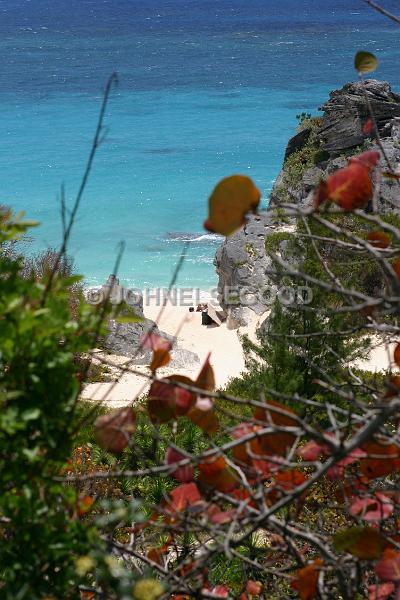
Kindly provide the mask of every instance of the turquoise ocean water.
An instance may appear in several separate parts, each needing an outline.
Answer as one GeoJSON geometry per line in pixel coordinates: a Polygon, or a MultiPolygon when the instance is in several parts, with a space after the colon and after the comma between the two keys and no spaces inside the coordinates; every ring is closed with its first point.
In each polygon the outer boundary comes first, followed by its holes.
{"type": "MultiPolygon", "coordinates": [[[[219,239],[202,231],[208,195],[219,178],[235,173],[248,174],[263,190],[264,202],[281,165],[285,144],[296,128],[296,113],[315,113],[330,91],[355,78],[352,56],[360,48],[375,52],[382,62],[376,76],[390,81],[395,88],[399,86],[400,29],[371,10],[360,0],[57,0],[0,0],[0,41],[2,64],[0,71],[0,156],[2,169],[0,202],[26,211],[29,217],[42,221],[29,248],[34,251],[59,244],[61,233],[59,194],[64,181],[70,204],[76,191],[95,127],[104,82],[112,71],[118,71],[119,85],[112,95],[106,119],[108,135],[96,158],[95,166],[69,246],[77,267],[89,284],[101,283],[112,270],[119,240],[127,242],[119,277],[129,285],[153,287],[167,285],[186,238],[190,240],[189,252],[177,284],[205,288],[216,283],[212,262],[219,239]]],[[[398,1],[388,0],[384,4],[395,11],[398,1]]]]}

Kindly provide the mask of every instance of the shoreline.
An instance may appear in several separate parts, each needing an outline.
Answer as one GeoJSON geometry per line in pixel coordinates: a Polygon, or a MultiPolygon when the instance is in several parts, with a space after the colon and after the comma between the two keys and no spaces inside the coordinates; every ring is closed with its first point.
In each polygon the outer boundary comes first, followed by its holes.
{"type": "MultiPolygon", "coordinates": [[[[144,309],[145,317],[155,321],[161,331],[177,338],[177,348],[195,353],[199,357],[199,362],[191,363],[186,366],[175,368],[165,367],[158,370],[158,376],[165,377],[177,374],[195,378],[208,354],[211,353],[210,362],[214,369],[217,388],[223,388],[231,378],[238,376],[245,370],[245,365],[243,351],[239,336],[246,334],[254,340],[256,330],[266,315],[259,316],[254,313],[254,318],[249,326],[233,330],[228,329],[225,322],[221,326],[213,325],[201,325],[201,312],[189,312],[188,306],[176,305],[170,302],[165,303],[160,317],[160,307],[153,298],[144,309]]],[[[133,370],[144,374],[124,373],[116,384],[112,382],[87,384],[81,394],[81,399],[102,402],[111,408],[123,406],[136,401],[138,397],[148,391],[150,371],[147,366],[135,365],[133,370]]],[[[118,367],[129,361],[128,357],[97,352],[101,363],[101,357],[115,365],[114,374],[118,375],[118,367]]]]}

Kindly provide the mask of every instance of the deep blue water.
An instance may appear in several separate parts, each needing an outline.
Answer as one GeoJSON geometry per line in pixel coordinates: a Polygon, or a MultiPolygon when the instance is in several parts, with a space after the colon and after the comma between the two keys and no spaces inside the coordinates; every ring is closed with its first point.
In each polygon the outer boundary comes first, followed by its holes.
{"type": "MultiPolygon", "coordinates": [[[[296,115],[302,111],[315,113],[330,91],[355,78],[353,56],[359,48],[377,53],[381,64],[376,76],[390,81],[395,88],[399,86],[400,28],[372,11],[359,0],[0,0],[0,155],[2,171],[0,203],[10,204],[43,223],[36,231],[31,251],[59,244],[61,233],[59,190],[64,181],[70,204],[76,191],[95,127],[104,82],[114,69],[119,74],[119,85],[112,95],[106,119],[109,134],[99,152],[69,248],[88,283],[101,282],[113,268],[118,241],[125,240],[126,248],[120,272],[121,278],[132,285],[153,287],[167,284],[182,247],[182,238],[192,238],[189,253],[178,284],[207,287],[215,282],[212,260],[218,241],[201,236],[208,195],[220,177],[239,172],[250,175],[263,190],[264,202],[279,170],[286,142],[296,127],[296,115]]],[[[399,4],[396,0],[385,0],[385,6],[395,12],[399,4]]]]}

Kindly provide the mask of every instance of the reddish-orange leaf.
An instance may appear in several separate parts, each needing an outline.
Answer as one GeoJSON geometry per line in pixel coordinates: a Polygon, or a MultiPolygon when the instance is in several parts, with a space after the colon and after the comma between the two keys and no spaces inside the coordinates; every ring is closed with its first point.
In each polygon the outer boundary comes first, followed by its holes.
{"type": "Polygon", "coordinates": [[[368,232],[367,239],[371,244],[372,245],[377,248],[384,249],[390,246],[391,241],[390,236],[382,231],[374,231],[369,233],[368,232]]]}
{"type": "Polygon", "coordinates": [[[227,492],[233,489],[237,484],[237,478],[231,469],[227,465],[224,456],[217,457],[213,457],[198,464],[200,473],[199,477],[199,481],[205,485],[215,488],[223,492],[227,492]]]}
{"type": "Polygon", "coordinates": [[[150,364],[150,368],[153,372],[162,367],[168,365],[171,359],[170,353],[168,351],[162,350],[158,350],[153,352],[153,355],[152,360],[150,364]]]}
{"type": "Polygon", "coordinates": [[[214,391],[215,387],[215,378],[213,369],[210,363],[210,358],[211,354],[208,354],[205,361],[203,366],[196,380],[195,384],[198,388],[209,391],[214,391]]]}
{"type": "Polygon", "coordinates": [[[400,367],[400,343],[397,343],[397,344],[394,350],[394,356],[393,354],[394,361],[396,364],[396,365],[400,367]]]}
{"type": "Polygon", "coordinates": [[[192,393],[173,383],[183,383],[187,385],[194,385],[194,382],[188,378],[176,375],[153,382],[149,390],[147,406],[150,418],[153,422],[164,423],[178,416],[185,415],[195,403],[196,399],[192,393]]]}
{"type": "Polygon", "coordinates": [[[395,585],[392,583],[386,583],[377,585],[373,584],[368,586],[368,600],[387,600],[391,594],[395,591],[395,585]]]}
{"type": "Polygon", "coordinates": [[[188,413],[187,416],[190,420],[208,434],[212,434],[216,432],[219,428],[219,421],[218,416],[215,412],[213,407],[210,408],[206,402],[204,407],[201,400],[197,400],[196,404],[194,405],[188,413]]]}
{"type": "Polygon", "coordinates": [[[226,466],[226,459],[222,456],[213,456],[200,462],[198,466],[200,473],[207,477],[214,476],[224,470],[226,466]]]}
{"type": "Polygon", "coordinates": [[[377,166],[380,160],[380,152],[372,150],[369,150],[350,158],[349,163],[350,165],[355,164],[360,164],[370,169],[371,169],[377,166]]]}
{"type": "Polygon", "coordinates": [[[345,530],[340,531],[335,534],[333,541],[334,548],[340,552],[347,552],[363,560],[371,560],[379,558],[382,554],[384,546],[384,540],[377,529],[372,527],[351,527],[345,530]]]}
{"type": "Polygon", "coordinates": [[[209,199],[209,215],[204,225],[207,230],[227,236],[231,234],[242,226],[246,221],[246,214],[251,211],[256,213],[260,200],[261,194],[250,178],[240,175],[234,175],[224,179],[217,184],[209,199]]]}
{"type": "MultiPolygon", "coordinates": [[[[267,409],[258,408],[255,410],[254,417],[257,421],[261,421],[264,427],[270,424],[279,427],[297,427],[297,421],[289,416],[291,414],[295,415],[295,412],[289,408],[269,399],[268,404],[272,407],[267,409]],[[273,406],[290,414],[284,415],[273,410],[273,406]]],[[[288,448],[292,446],[296,438],[295,434],[282,432],[263,434],[258,439],[264,455],[281,455],[285,454],[288,448]]]]}
{"type": "Polygon", "coordinates": [[[400,279],[400,258],[396,259],[395,259],[392,264],[392,268],[393,268],[398,278],[400,279]]]}
{"type": "Polygon", "coordinates": [[[365,443],[362,447],[369,457],[360,459],[360,467],[362,474],[371,479],[382,477],[388,475],[398,468],[400,463],[399,456],[399,450],[396,445],[392,444],[385,445],[372,441],[365,443]]]}
{"type": "Polygon", "coordinates": [[[153,351],[153,357],[151,362],[150,367],[152,371],[156,371],[157,369],[167,365],[171,359],[169,351],[172,349],[172,342],[168,340],[153,332],[145,334],[141,339],[141,343],[143,348],[149,349],[153,351]]]}
{"type": "Polygon", "coordinates": [[[246,585],[246,592],[251,595],[257,595],[261,594],[263,586],[261,582],[252,580],[249,580],[246,585]]]}
{"type": "Polygon", "coordinates": [[[173,511],[177,512],[181,512],[185,510],[190,506],[197,502],[201,501],[201,495],[195,483],[187,483],[181,485],[176,488],[170,493],[171,499],[170,503],[170,507],[173,511]]]}
{"type": "Polygon", "coordinates": [[[361,164],[354,163],[333,173],[327,180],[328,194],[328,198],[340,206],[346,212],[365,207],[372,198],[373,190],[368,168],[361,164]]]}
{"type": "MultiPolygon", "coordinates": [[[[176,480],[185,483],[192,481],[194,477],[194,471],[192,465],[189,464],[184,466],[178,467],[170,473],[176,480]]],[[[166,457],[165,461],[167,465],[169,465],[180,462],[186,458],[184,455],[173,448],[168,448],[166,453],[166,457]]]]}
{"type": "Polygon", "coordinates": [[[354,497],[350,509],[350,514],[357,516],[366,521],[379,521],[388,518],[392,513],[394,509],[394,506],[390,499],[381,492],[376,492],[372,497],[354,497]]]}
{"type": "Polygon", "coordinates": [[[292,582],[292,586],[298,593],[301,600],[313,600],[317,593],[317,589],[319,572],[323,563],[322,559],[317,559],[303,568],[297,571],[296,578],[292,582]]]}
{"type": "Polygon", "coordinates": [[[95,499],[89,495],[85,495],[85,496],[79,499],[78,502],[78,515],[81,516],[88,512],[94,503],[95,499]]]}
{"type": "MultiPolygon", "coordinates": [[[[245,464],[251,464],[255,456],[262,456],[263,453],[257,437],[246,442],[244,442],[233,447],[232,452],[234,459],[243,466],[245,464]]],[[[239,440],[245,436],[256,432],[261,427],[250,423],[243,422],[236,427],[232,432],[232,437],[239,440]]]]}
{"type": "Polygon", "coordinates": [[[131,437],[135,429],[136,414],[130,406],[125,408],[117,409],[105,415],[98,416],[94,424],[94,432],[97,443],[103,448],[110,452],[119,453],[123,451],[128,445],[131,437]]]}
{"type": "Polygon", "coordinates": [[[368,118],[366,122],[364,124],[362,128],[364,135],[368,135],[372,133],[374,130],[374,124],[372,119],[370,118],[368,118]]]}
{"type": "Polygon", "coordinates": [[[395,582],[396,584],[400,583],[400,552],[394,550],[390,548],[385,549],[383,558],[376,564],[374,569],[379,578],[385,581],[395,582]]]}
{"type": "Polygon", "coordinates": [[[160,565],[164,564],[163,563],[163,558],[168,551],[173,541],[173,537],[170,537],[163,546],[156,548],[155,547],[150,549],[147,554],[147,557],[154,562],[160,565]]]}

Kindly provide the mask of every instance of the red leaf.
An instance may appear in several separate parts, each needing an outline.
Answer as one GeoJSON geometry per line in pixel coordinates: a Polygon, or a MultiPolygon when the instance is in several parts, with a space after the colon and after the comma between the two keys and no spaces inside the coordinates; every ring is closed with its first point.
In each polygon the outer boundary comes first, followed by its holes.
{"type": "Polygon", "coordinates": [[[326,198],[338,204],[344,211],[351,211],[356,209],[365,207],[372,197],[373,191],[372,184],[369,173],[369,168],[359,161],[352,163],[330,175],[326,181],[326,198]]]}
{"type": "Polygon", "coordinates": [[[140,341],[143,348],[149,349],[153,351],[162,351],[169,352],[172,348],[172,343],[168,340],[167,340],[156,333],[147,333],[141,337],[140,341]]]}
{"type": "Polygon", "coordinates": [[[317,588],[319,572],[323,563],[322,559],[316,559],[315,561],[303,568],[297,571],[296,578],[292,583],[293,588],[298,591],[301,600],[313,600],[317,593],[317,588]]]}
{"type": "Polygon", "coordinates": [[[222,585],[218,585],[211,589],[213,590],[208,591],[208,597],[212,597],[216,599],[224,599],[229,598],[229,590],[226,586],[222,585]]]}
{"type": "Polygon", "coordinates": [[[151,548],[147,553],[147,557],[154,562],[160,565],[164,564],[163,563],[163,558],[165,554],[167,554],[170,547],[173,541],[173,537],[170,537],[163,546],[162,546],[158,548],[151,548]]]}
{"type": "Polygon", "coordinates": [[[385,584],[373,585],[368,585],[368,600],[386,600],[395,590],[395,585],[392,583],[383,583],[385,584]]]}
{"type": "Polygon", "coordinates": [[[370,169],[374,168],[379,164],[380,158],[380,154],[378,151],[370,150],[362,153],[351,158],[350,157],[349,163],[350,165],[355,164],[360,164],[370,169]]]}
{"type": "Polygon", "coordinates": [[[78,515],[81,516],[88,512],[94,503],[95,499],[89,495],[85,495],[84,497],[79,499],[78,502],[78,515]]]}
{"type": "MultiPolygon", "coordinates": [[[[262,456],[263,453],[257,437],[246,442],[244,442],[233,447],[232,452],[233,456],[238,463],[241,463],[241,467],[245,464],[252,464],[254,458],[252,455],[262,456]]],[[[238,425],[232,432],[232,437],[239,440],[244,437],[250,434],[255,433],[261,428],[259,426],[244,422],[238,425]]]]}
{"type": "Polygon", "coordinates": [[[252,580],[249,580],[246,585],[246,592],[251,595],[257,595],[261,594],[262,590],[263,587],[261,582],[252,580]]]}
{"type": "Polygon", "coordinates": [[[193,393],[173,383],[184,383],[188,385],[194,385],[193,381],[185,377],[176,375],[153,382],[150,388],[148,396],[148,403],[147,403],[149,415],[153,422],[165,423],[177,416],[185,415],[195,403],[196,399],[193,393]]]}
{"type": "Polygon", "coordinates": [[[379,521],[387,518],[393,513],[394,506],[390,499],[381,492],[377,492],[373,497],[354,497],[350,508],[350,512],[353,516],[357,516],[366,521],[379,521]]]}
{"type": "Polygon", "coordinates": [[[362,474],[371,479],[385,476],[391,473],[398,468],[400,463],[399,458],[399,450],[396,445],[392,444],[384,445],[377,442],[368,442],[363,444],[362,449],[367,453],[367,458],[362,458],[360,461],[360,467],[362,474]]]}
{"type": "Polygon", "coordinates": [[[143,348],[149,349],[153,351],[153,357],[150,366],[151,370],[155,371],[159,368],[165,366],[169,363],[171,359],[169,351],[172,349],[172,343],[162,337],[156,333],[146,333],[141,339],[141,343],[143,348]]]}
{"type": "Polygon", "coordinates": [[[377,248],[384,249],[390,246],[391,240],[389,235],[382,231],[373,231],[367,234],[367,239],[371,244],[373,246],[377,248]]]}
{"type": "Polygon", "coordinates": [[[219,420],[217,415],[215,412],[212,403],[210,408],[210,404],[208,399],[198,399],[195,404],[188,413],[187,416],[192,422],[198,426],[204,431],[209,434],[215,433],[219,428],[219,420]]]}
{"type": "Polygon", "coordinates": [[[200,473],[199,480],[203,484],[216,489],[222,492],[230,492],[237,484],[237,478],[231,469],[231,468],[226,465],[226,462],[223,456],[213,457],[198,464],[200,473]]]}
{"type": "Polygon", "coordinates": [[[194,483],[186,483],[188,484],[183,484],[174,489],[170,494],[171,498],[170,505],[171,510],[177,512],[181,512],[185,510],[190,506],[197,502],[201,501],[201,496],[196,484],[194,483]]]}
{"type": "Polygon", "coordinates": [[[130,406],[125,408],[117,409],[105,415],[98,416],[94,424],[94,432],[97,443],[103,448],[110,452],[119,453],[123,451],[128,445],[131,437],[135,429],[136,414],[130,406]]]}
{"type": "MultiPolygon", "coordinates": [[[[254,414],[255,419],[262,422],[264,427],[269,424],[279,427],[297,427],[297,421],[289,416],[291,414],[295,415],[294,411],[287,407],[269,399],[268,404],[271,408],[261,409],[263,408],[257,408],[254,414]],[[273,407],[275,407],[289,414],[282,414],[273,410],[273,407]]],[[[264,455],[284,455],[294,442],[296,438],[295,434],[282,432],[263,434],[258,439],[264,455]]]]}
{"type": "Polygon", "coordinates": [[[287,471],[279,472],[275,475],[275,479],[273,484],[268,489],[268,498],[271,503],[275,503],[282,495],[295,489],[303,484],[306,480],[305,476],[300,470],[292,469],[287,471]]]}
{"type": "Polygon", "coordinates": [[[345,471],[345,467],[350,465],[367,456],[366,452],[360,449],[355,449],[347,456],[339,461],[327,471],[327,476],[333,479],[343,479],[345,471]]]}
{"type": "Polygon", "coordinates": [[[215,504],[210,504],[207,510],[207,515],[210,521],[215,524],[224,524],[230,522],[234,519],[237,514],[237,510],[233,509],[228,511],[223,511],[215,504]]]}
{"type": "Polygon", "coordinates": [[[195,383],[196,387],[209,391],[213,391],[215,388],[215,378],[213,369],[210,363],[210,358],[211,354],[208,354],[205,361],[203,366],[197,378],[195,383]]]}
{"type": "MultiPolygon", "coordinates": [[[[170,471],[170,475],[174,477],[178,481],[182,483],[186,483],[192,481],[194,477],[194,471],[192,465],[189,464],[181,467],[177,467],[174,471],[170,471]]],[[[167,465],[171,465],[187,458],[182,454],[176,450],[172,448],[168,448],[166,453],[166,457],[165,461],[167,465]]]]}
{"type": "Polygon", "coordinates": [[[374,570],[380,579],[393,582],[398,583],[400,582],[400,553],[390,548],[389,548],[384,551],[384,555],[382,559],[375,565],[374,570]]]}
{"type": "Polygon", "coordinates": [[[368,118],[366,122],[364,124],[362,128],[363,133],[367,136],[370,134],[374,131],[374,124],[372,119],[370,118],[368,118]]]}
{"type": "Polygon", "coordinates": [[[211,477],[219,474],[225,469],[226,465],[226,459],[222,456],[213,456],[199,463],[198,467],[201,474],[207,477],[211,477]]]}
{"type": "Polygon", "coordinates": [[[398,278],[400,279],[400,257],[399,259],[395,259],[392,264],[392,268],[393,268],[398,278]]]}
{"type": "Polygon", "coordinates": [[[322,444],[315,442],[317,441],[312,440],[297,450],[297,454],[306,461],[310,461],[312,462],[318,459],[323,456],[328,456],[330,453],[329,448],[326,444],[322,444]]]}

